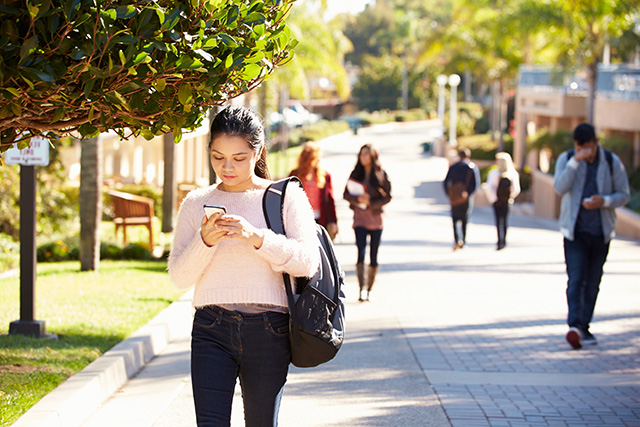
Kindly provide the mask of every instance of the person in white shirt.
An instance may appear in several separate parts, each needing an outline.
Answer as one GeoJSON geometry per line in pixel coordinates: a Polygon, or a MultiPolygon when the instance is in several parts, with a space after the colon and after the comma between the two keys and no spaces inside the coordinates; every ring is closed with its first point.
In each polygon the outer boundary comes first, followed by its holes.
{"type": "Polygon", "coordinates": [[[486,183],[486,196],[490,204],[493,206],[498,238],[497,246],[497,250],[502,250],[506,245],[506,238],[508,223],[509,208],[521,191],[519,175],[513,164],[511,157],[507,152],[500,152],[496,154],[496,167],[489,172],[486,183]]]}

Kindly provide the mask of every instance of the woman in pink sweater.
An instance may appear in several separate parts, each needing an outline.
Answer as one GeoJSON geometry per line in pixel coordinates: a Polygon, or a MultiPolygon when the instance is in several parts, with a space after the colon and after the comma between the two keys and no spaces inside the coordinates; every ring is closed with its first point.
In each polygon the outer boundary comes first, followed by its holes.
{"type": "Polygon", "coordinates": [[[185,289],[195,285],[193,303],[196,310],[193,322],[191,353],[191,371],[198,426],[229,426],[232,401],[236,379],[240,378],[247,426],[276,426],[280,400],[286,380],[290,358],[287,299],[282,274],[309,277],[319,268],[319,257],[313,212],[305,193],[297,186],[290,186],[285,196],[283,219],[288,236],[279,235],[268,229],[262,210],[262,197],[267,186],[271,183],[266,161],[265,133],[261,119],[251,110],[241,107],[228,107],[217,115],[211,124],[210,161],[221,183],[190,192],[181,205],[168,266],[170,276],[177,287],[185,289]],[[223,205],[227,213],[214,213],[209,219],[204,213],[203,204],[223,205]]]}

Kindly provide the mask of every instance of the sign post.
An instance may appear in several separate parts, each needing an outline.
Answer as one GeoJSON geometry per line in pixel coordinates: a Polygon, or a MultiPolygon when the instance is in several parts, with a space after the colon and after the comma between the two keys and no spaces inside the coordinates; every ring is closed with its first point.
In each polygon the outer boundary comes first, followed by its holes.
{"type": "Polygon", "coordinates": [[[49,164],[49,140],[39,137],[33,137],[30,142],[30,146],[22,150],[18,150],[15,146],[5,152],[4,157],[6,164],[19,164],[21,168],[20,173],[20,320],[10,322],[9,334],[18,334],[39,337],[55,338],[55,335],[47,334],[45,321],[35,320],[36,247],[36,181],[37,173],[36,166],[45,166],[49,164]]]}

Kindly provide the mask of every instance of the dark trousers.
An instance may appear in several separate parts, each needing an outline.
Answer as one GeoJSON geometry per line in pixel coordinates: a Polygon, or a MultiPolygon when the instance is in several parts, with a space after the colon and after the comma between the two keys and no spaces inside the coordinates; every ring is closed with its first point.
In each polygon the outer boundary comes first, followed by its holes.
{"type": "Polygon", "coordinates": [[[230,426],[231,409],[236,379],[239,378],[242,391],[246,427],[276,427],[280,402],[287,376],[290,357],[288,314],[269,312],[254,314],[246,314],[235,311],[229,311],[217,306],[209,306],[197,309],[193,323],[192,338],[191,373],[197,422],[198,426],[219,427],[230,426]]]}
{"type": "Polygon", "coordinates": [[[470,207],[469,201],[464,203],[456,206],[451,206],[451,214],[453,222],[454,239],[456,243],[464,244],[466,241],[466,230],[470,207]]]}
{"type": "Polygon", "coordinates": [[[378,266],[377,256],[381,238],[382,230],[368,230],[363,227],[354,227],[357,249],[357,263],[364,263],[368,236],[370,239],[370,265],[374,267],[378,266]]]}
{"type": "Polygon", "coordinates": [[[564,238],[564,250],[568,281],[566,293],[568,308],[568,325],[579,329],[584,332],[589,332],[589,326],[592,319],[603,271],[603,267],[609,251],[609,243],[604,243],[604,236],[594,236],[586,233],[576,232],[573,241],[564,238]]]}
{"type": "Polygon", "coordinates": [[[507,222],[509,211],[509,205],[500,205],[494,204],[493,206],[498,238],[498,248],[503,249],[506,244],[506,237],[508,224],[507,222]]]}

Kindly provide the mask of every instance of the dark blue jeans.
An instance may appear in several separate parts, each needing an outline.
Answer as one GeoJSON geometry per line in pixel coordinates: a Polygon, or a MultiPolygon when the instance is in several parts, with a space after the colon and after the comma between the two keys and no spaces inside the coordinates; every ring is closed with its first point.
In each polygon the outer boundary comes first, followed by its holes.
{"type": "Polygon", "coordinates": [[[363,227],[354,227],[357,250],[357,263],[364,263],[367,243],[367,236],[370,236],[370,265],[374,267],[378,266],[377,256],[381,238],[382,230],[368,230],[363,227]]]}
{"type": "Polygon", "coordinates": [[[493,206],[498,238],[498,247],[504,247],[506,244],[506,236],[507,232],[508,224],[509,205],[504,206],[494,204],[493,206]]]}
{"type": "Polygon", "coordinates": [[[466,241],[466,233],[468,218],[473,206],[470,198],[468,201],[462,204],[455,206],[451,206],[451,213],[453,224],[454,237],[455,243],[459,243],[464,244],[466,241]]]}
{"type": "Polygon", "coordinates": [[[604,243],[604,236],[594,236],[586,233],[576,232],[573,241],[564,239],[564,250],[568,279],[566,294],[568,306],[568,325],[579,329],[584,332],[589,332],[589,326],[592,319],[604,266],[609,250],[609,243],[604,243]]]}
{"type": "Polygon", "coordinates": [[[239,377],[242,390],[246,427],[276,427],[280,401],[287,376],[290,357],[288,314],[269,312],[254,314],[246,314],[235,311],[229,311],[217,306],[209,306],[196,310],[192,328],[191,363],[191,373],[197,422],[198,426],[220,427],[230,425],[232,402],[236,381],[239,377]]]}

